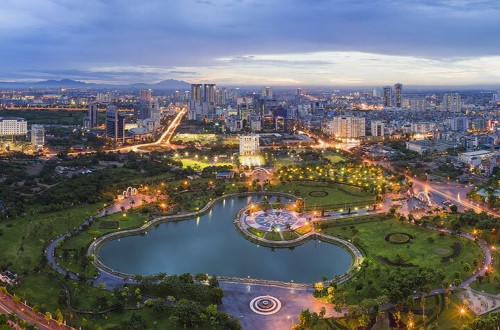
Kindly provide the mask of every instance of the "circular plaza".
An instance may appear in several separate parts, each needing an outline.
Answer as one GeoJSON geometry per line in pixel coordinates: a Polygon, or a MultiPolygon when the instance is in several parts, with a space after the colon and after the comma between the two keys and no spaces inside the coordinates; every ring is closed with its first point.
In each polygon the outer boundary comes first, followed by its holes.
{"type": "Polygon", "coordinates": [[[305,225],[307,221],[306,217],[301,217],[297,212],[284,209],[273,209],[253,211],[251,207],[248,215],[244,216],[244,222],[247,226],[252,227],[258,230],[266,232],[277,230],[294,230],[305,225]]]}

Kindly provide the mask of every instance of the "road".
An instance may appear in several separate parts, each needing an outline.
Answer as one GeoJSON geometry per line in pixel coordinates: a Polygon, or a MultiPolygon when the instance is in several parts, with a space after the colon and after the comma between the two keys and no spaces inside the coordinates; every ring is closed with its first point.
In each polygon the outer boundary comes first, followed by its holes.
{"type": "Polygon", "coordinates": [[[36,313],[29,307],[20,302],[19,303],[15,303],[10,295],[0,293],[0,314],[6,314],[13,313],[29,323],[37,326],[41,330],[68,329],[74,329],[74,328],[64,325],[59,326],[56,321],[52,319],[49,321],[47,321],[42,313],[36,313]]]}
{"type": "MultiPolygon", "coordinates": [[[[450,201],[463,209],[472,209],[478,212],[485,212],[494,216],[500,216],[500,214],[482,206],[472,203],[466,196],[466,195],[470,188],[454,183],[447,183],[443,184],[427,181],[425,182],[401,172],[407,179],[413,182],[413,189],[417,191],[424,191],[428,193],[430,192],[450,201]]],[[[373,164],[379,165],[398,173],[391,165],[390,163],[381,161],[371,161],[366,159],[363,161],[373,164]]]]}
{"type": "MultiPolygon", "coordinates": [[[[142,152],[141,148],[161,145],[165,147],[176,148],[176,147],[169,143],[176,129],[179,125],[182,120],[183,116],[187,113],[187,108],[183,108],[175,117],[172,121],[167,128],[158,139],[158,140],[154,142],[122,147],[108,150],[104,151],[113,152],[119,152],[126,153],[131,151],[138,152],[142,152]]],[[[88,154],[95,153],[95,151],[83,151],[79,152],[71,152],[67,155],[76,156],[82,154],[88,154]]],[[[56,153],[50,153],[45,155],[48,159],[57,155],[56,153]]]]}

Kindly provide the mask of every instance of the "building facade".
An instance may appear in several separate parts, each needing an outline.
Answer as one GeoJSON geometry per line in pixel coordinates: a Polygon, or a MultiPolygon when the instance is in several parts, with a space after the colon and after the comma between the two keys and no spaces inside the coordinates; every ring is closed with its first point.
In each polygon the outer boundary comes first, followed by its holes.
{"type": "Polygon", "coordinates": [[[0,117],[0,136],[19,136],[27,134],[27,122],[24,118],[12,117],[0,117]]]}
{"type": "Polygon", "coordinates": [[[447,93],[443,95],[442,107],[443,111],[454,112],[460,112],[461,110],[461,96],[457,93],[447,93]]]}
{"type": "Polygon", "coordinates": [[[371,135],[374,136],[384,136],[385,132],[385,124],[384,122],[379,120],[376,120],[371,122],[371,135]]]}
{"type": "Polygon", "coordinates": [[[257,155],[259,152],[259,135],[255,134],[250,134],[252,135],[240,135],[239,139],[240,155],[257,155]]]}
{"type": "Polygon", "coordinates": [[[44,126],[42,125],[33,124],[31,127],[31,144],[36,148],[41,148],[44,146],[45,142],[45,133],[44,126]]]}
{"type": "Polygon", "coordinates": [[[353,138],[357,138],[365,136],[365,118],[361,117],[345,116],[340,117],[334,117],[331,125],[334,126],[330,129],[333,131],[333,135],[338,138],[346,138],[350,139],[353,138]]]}

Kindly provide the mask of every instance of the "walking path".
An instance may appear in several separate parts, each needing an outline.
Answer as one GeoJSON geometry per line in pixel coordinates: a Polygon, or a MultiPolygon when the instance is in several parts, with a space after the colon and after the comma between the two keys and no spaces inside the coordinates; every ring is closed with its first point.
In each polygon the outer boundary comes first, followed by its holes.
{"type": "MultiPolygon", "coordinates": [[[[225,292],[221,309],[236,317],[244,318],[244,329],[273,329],[290,327],[301,310],[305,308],[318,312],[321,307],[328,307],[326,316],[341,316],[335,313],[329,304],[322,303],[312,298],[313,288],[290,283],[242,279],[221,278],[220,286],[225,292]],[[249,307],[250,300],[261,294],[270,295],[280,299],[282,307],[278,313],[268,316],[264,316],[253,313],[249,307]]],[[[217,202],[225,198],[249,194],[245,193],[228,195],[212,200],[201,211],[190,213],[160,217],[148,222],[140,228],[127,230],[108,234],[98,239],[91,244],[87,254],[96,255],[99,245],[108,240],[114,239],[123,235],[132,235],[146,231],[161,222],[189,219],[207,212],[217,202]]],[[[120,273],[108,268],[96,259],[94,264],[100,272],[93,282],[96,286],[103,282],[108,290],[135,282],[131,275],[120,273]]],[[[350,250],[354,257],[352,270],[356,270],[363,260],[362,252],[350,242],[334,237],[315,232],[310,232],[294,240],[281,242],[298,244],[313,237],[344,246],[350,250]]],[[[486,266],[491,265],[491,252],[486,242],[480,240],[479,244],[485,253],[483,266],[461,284],[458,288],[464,288],[477,279],[478,275],[484,275],[486,266]]],[[[47,247],[46,254],[50,265],[61,274],[66,274],[66,270],[56,263],[54,253],[56,244],[70,234],[66,233],[52,241],[47,247]]],[[[350,279],[355,274],[351,271],[342,276],[337,280],[341,283],[350,279]]],[[[105,212],[103,208],[99,213],[84,222],[89,225],[96,217],[104,216],[105,212]]],[[[446,288],[437,288],[427,295],[431,295],[444,292],[446,288]]],[[[464,233],[459,235],[469,240],[475,240],[473,236],[464,233]]],[[[447,229],[429,228],[431,229],[451,233],[447,229]]],[[[263,240],[276,245],[278,247],[280,242],[263,240]]],[[[121,208],[109,206],[108,210],[117,210],[121,208]]],[[[76,274],[69,273],[71,278],[76,279],[76,274]]],[[[282,196],[295,198],[288,194],[280,194],[282,196]]],[[[77,230],[83,230],[82,225],[77,230]]],[[[450,289],[457,289],[455,286],[450,289]]]]}

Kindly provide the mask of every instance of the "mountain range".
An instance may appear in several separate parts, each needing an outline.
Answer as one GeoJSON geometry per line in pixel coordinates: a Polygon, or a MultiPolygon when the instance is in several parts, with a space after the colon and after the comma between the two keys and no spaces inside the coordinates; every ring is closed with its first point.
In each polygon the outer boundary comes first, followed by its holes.
{"type": "Polygon", "coordinates": [[[49,80],[34,82],[0,82],[0,88],[12,88],[16,89],[27,88],[35,88],[39,89],[48,88],[89,88],[132,89],[143,89],[148,88],[160,90],[177,90],[184,91],[190,89],[190,83],[184,81],[172,79],[164,80],[157,83],[150,84],[146,83],[122,84],[111,84],[89,83],[68,79],[64,79],[60,80],[49,80]]]}

